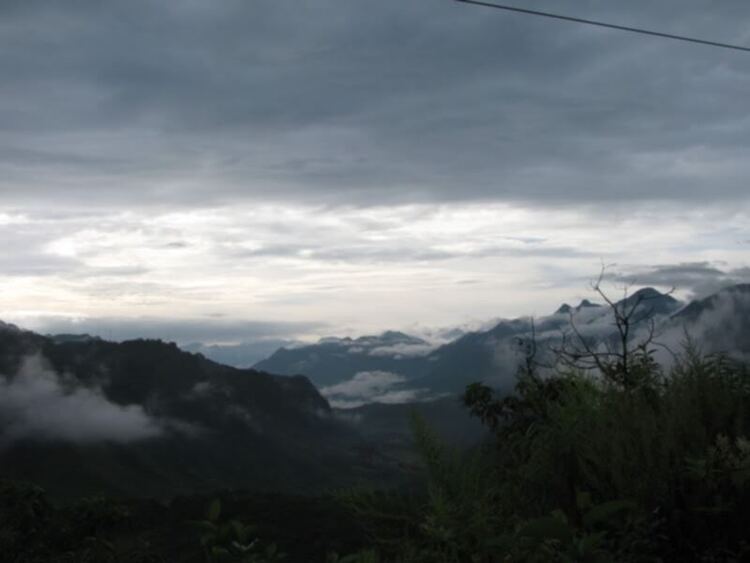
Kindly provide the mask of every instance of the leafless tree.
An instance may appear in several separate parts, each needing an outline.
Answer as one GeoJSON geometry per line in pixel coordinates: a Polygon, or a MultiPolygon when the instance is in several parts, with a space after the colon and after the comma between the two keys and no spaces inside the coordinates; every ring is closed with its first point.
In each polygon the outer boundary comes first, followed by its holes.
{"type": "MultiPolygon", "coordinates": [[[[656,333],[655,310],[648,302],[666,294],[651,295],[641,292],[630,296],[628,285],[624,286],[621,301],[614,301],[602,287],[607,267],[603,266],[598,277],[592,284],[592,288],[604,302],[611,312],[615,329],[615,335],[599,339],[585,336],[577,324],[573,311],[570,311],[570,332],[562,335],[561,343],[554,349],[557,361],[563,365],[571,368],[590,371],[597,371],[611,382],[628,389],[638,385],[644,373],[653,373],[655,347],[659,346],[655,339],[656,333]]],[[[666,295],[671,294],[675,289],[671,289],[666,295]]]]}

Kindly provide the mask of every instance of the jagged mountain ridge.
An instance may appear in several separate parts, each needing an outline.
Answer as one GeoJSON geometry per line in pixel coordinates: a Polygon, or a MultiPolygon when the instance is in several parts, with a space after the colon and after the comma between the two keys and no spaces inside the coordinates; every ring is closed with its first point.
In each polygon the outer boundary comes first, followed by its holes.
{"type": "MultiPolygon", "coordinates": [[[[468,334],[435,350],[427,359],[433,363],[433,367],[427,375],[409,382],[416,387],[426,387],[437,393],[461,393],[467,384],[482,380],[507,393],[513,388],[520,354],[518,347],[519,339],[529,340],[532,336],[532,318],[522,318],[502,321],[488,331],[468,334]]],[[[610,338],[614,331],[610,307],[583,300],[577,307],[563,305],[551,315],[533,319],[533,334],[541,351],[560,339],[562,332],[570,330],[570,323],[574,322],[582,334],[595,338],[610,338]]],[[[657,320],[663,321],[682,307],[682,303],[668,294],[661,293],[653,288],[647,287],[625,296],[614,304],[621,310],[635,308],[635,320],[653,316],[657,320]]]]}
{"type": "Polygon", "coordinates": [[[566,303],[564,303],[556,310],[554,314],[569,314],[575,311],[579,311],[586,308],[596,308],[601,307],[601,305],[593,303],[587,299],[583,299],[580,304],[574,307],[566,303]]]}
{"type": "MultiPolygon", "coordinates": [[[[515,338],[528,336],[531,329],[530,317],[498,321],[491,329],[466,333],[456,339],[417,356],[392,355],[375,357],[366,350],[349,351],[359,342],[374,342],[382,346],[379,337],[364,337],[357,339],[323,339],[319,343],[293,349],[281,349],[254,367],[284,374],[305,374],[319,387],[325,390],[331,386],[345,382],[362,372],[388,371],[404,379],[393,384],[391,391],[405,393],[419,391],[421,397],[435,397],[448,393],[453,394],[462,392],[465,386],[474,381],[486,380],[503,389],[510,389],[514,382],[515,364],[507,360],[513,350],[515,338]]],[[[609,308],[584,299],[575,308],[565,303],[552,314],[534,320],[537,338],[544,340],[558,337],[561,330],[568,326],[572,314],[577,322],[590,327],[601,322],[609,312],[609,308]]],[[[661,320],[681,308],[682,304],[670,295],[661,293],[652,288],[643,288],[619,301],[618,306],[631,307],[637,304],[643,315],[654,315],[661,320]]],[[[399,333],[391,333],[416,341],[421,340],[399,333]]]]}

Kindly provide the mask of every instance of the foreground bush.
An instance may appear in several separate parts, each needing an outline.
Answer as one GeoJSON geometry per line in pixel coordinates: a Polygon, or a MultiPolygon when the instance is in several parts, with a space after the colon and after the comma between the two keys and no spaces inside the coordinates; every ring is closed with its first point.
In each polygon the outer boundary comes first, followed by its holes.
{"type": "Polygon", "coordinates": [[[400,509],[401,528],[388,527],[388,504],[373,496],[350,494],[346,499],[359,516],[370,522],[382,561],[488,562],[511,561],[741,561],[750,559],[748,524],[750,517],[750,381],[746,367],[721,357],[704,357],[688,351],[666,375],[646,351],[631,358],[628,385],[622,377],[601,377],[566,368],[544,378],[528,369],[520,374],[515,396],[498,399],[489,388],[477,383],[468,388],[464,398],[468,408],[494,432],[491,445],[463,457],[441,447],[418,420],[414,427],[427,471],[427,497],[412,499],[409,507],[400,509]]]}

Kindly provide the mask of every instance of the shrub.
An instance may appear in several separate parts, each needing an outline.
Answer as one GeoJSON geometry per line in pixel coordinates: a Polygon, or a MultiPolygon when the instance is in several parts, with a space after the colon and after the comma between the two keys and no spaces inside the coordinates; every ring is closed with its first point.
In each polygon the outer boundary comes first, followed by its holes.
{"type": "MultiPolygon", "coordinates": [[[[524,369],[513,396],[497,398],[491,389],[478,383],[468,387],[464,399],[469,409],[494,431],[493,445],[462,454],[441,446],[421,419],[414,420],[414,434],[425,466],[426,492],[396,511],[397,499],[370,494],[366,503],[359,502],[359,517],[379,516],[370,521],[379,533],[372,536],[384,561],[483,562],[506,561],[740,561],[750,556],[745,528],[750,514],[750,384],[746,367],[721,357],[703,357],[688,349],[667,374],[646,357],[629,363],[630,385],[622,385],[619,377],[603,377],[567,367],[545,377],[524,369]],[[398,514],[399,526],[381,526],[389,517],[398,514]]],[[[357,495],[349,495],[349,505],[357,506],[357,495]]]]}

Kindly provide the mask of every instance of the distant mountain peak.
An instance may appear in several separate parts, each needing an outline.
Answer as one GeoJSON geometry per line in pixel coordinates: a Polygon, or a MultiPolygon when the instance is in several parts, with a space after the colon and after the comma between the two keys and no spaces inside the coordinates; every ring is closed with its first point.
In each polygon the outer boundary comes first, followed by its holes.
{"type": "Polygon", "coordinates": [[[650,314],[670,314],[676,311],[682,304],[668,293],[662,293],[652,287],[645,287],[637,291],[616,303],[617,307],[628,307],[637,306],[639,310],[647,311],[650,314]]]}
{"type": "Polygon", "coordinates": [[[383,332],[380,336],[380,338],[385,339],[396,339],[409,338],[409,336],[400,331],[388,330],[383,332]]]}
{"type": "Polygon", "coordinates": [[[586,308],[597,308],[602,306],[600,305],[592,302],[587,299],[583,299],[580,303],[576,308],[576,310],[580,310],[586,308]]]}
{"type": "Polygon", "coordinates": [[[422,344],[426,344],[426,341],[399,331],[389,330],[377,335],[366,335],[355,338],[348,337],[324,337],[318,340],[317,345],[333,345],[348,346],[353,344],[360,346],[382,346],[400,344],[418,345],[422,344]]]}
{"type": "Polygon", "coordinates": [[[632,296],[640,296],[645,298],[648,297],[656,297],[664,295],[653,287],[645,287],[636,291],[632,296]]]}
{"type": "Polygon", "coordinates": [[[565,314],[567,315],[574,311],[579,311],[583,309],[590,308],[596,308],[601,307],[601,305],[593,303],[587,299],[583,299],[577,306],[573,307],[567,303],[563,303],[554,313],[556,315],[565,314]]]}
{"type": "Polygon", "coordinates": [[[626,299],[639,299],[643,300],[648,299],[660,299],[671,302],[676,302],[678,301],[668,293],[661,293],[656,289],[652,287],[646,287],[638,290],[628,297],[626,299]]]}
{"type": "Polygon", "coordinates": [[[382,333],[378,338],[385,343],[398,343],[421,344],[426,342],[420,338],[398,331],[389,330],[382,333]]]}
{"type": "Polygon", "coordinates": [[[558,315],[559,314],[568,314],[572,311],[572,307],[568,304],[567,303],[563,303],[555,312],[554,314],[558,315]]]}

